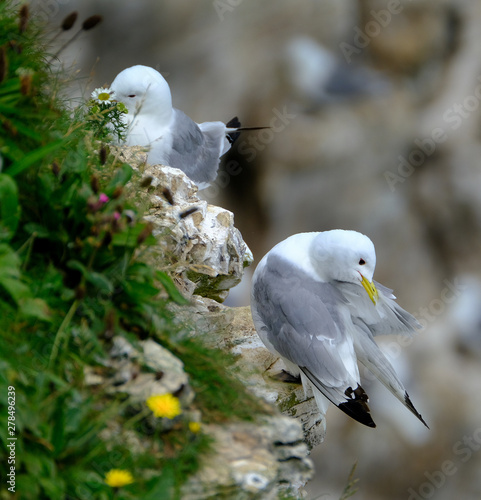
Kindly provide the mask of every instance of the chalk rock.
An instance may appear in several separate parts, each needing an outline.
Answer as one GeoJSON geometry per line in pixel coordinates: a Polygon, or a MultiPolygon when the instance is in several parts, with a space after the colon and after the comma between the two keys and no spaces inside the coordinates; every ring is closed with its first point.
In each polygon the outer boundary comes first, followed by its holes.
{"type": "Polygon", "coordinates": [[[300,493],[299,488],[312,476],[313,468],[311,460],[307,458],[308,450],[303,440],[302,427],[294,420],[281,415],[260,418],[253,422],[232,423],[224,426],[205,426],[203,430],[215,438],[214,453],[207,456],[198,474],[188,480],[182,491],[182,499],[187,500],[196,500],[200,498],[210,498],[221,494],[223,498],[238,500],[254,498],[262,498],[267,500],[279,498],[279,493],[289,485],[291,492],[300,493]]]}
{"type": "Polygon", "coordinates": [[[302,425],[304,432],[304,438],[309,448],[313,448],[324,440],[326,430],[325,419],[320,415],[312,394],[305,392],[301,384],[289,383],[282,380],[284,365],[280,359],[268,351],[258,336],[253,323],[249,307],[229,308],[206,299],[199,299],[200,304],[195,307],[202,312],[197,316],[203,332],[209,332],[206,337],[215,345],[238,356],[235,367],[237,375],[252,393],[277,407],[285,414],[298,420],[302,425]],[[206,321],[212,323],[206,326],[206,321]]]}
{"type": "Polygon", "coordinates": [[[104,367],[96,369],[89,367],[85,368],[85,380],[88,385],[97,385],[104,384],[107,388],[107,392],[128,394],[132,404],[144,403],[147,398],[155,394],[177,393],[185,405],[192,403],[194,395],[188,383],[188,377],[183,368],[183,363],[169,351],[151,339],[139,342],[142,351],[138,350],[123,337],[117,336],[112,339],[113,346],[110,350],[110,358],[103,363],[104,367]]]}
{"type": "Polygon", "coordinates": [[[220,207],[211,205],[197,196],[197,187],[181,170],[159,165],[147,165],[145,149],[140,147],[118,149],[120,158],[131,165],[141,176],[141,185],[149,185],[138,195],[144,198],[148,206],[144,219],[150,221],[154,226],[153,234],[158,238],[160,251],[154,252],[150,257],[152,264],[158,268],[165,267],[166,260],[175,265],[176,280],[186,295],[200,295],[221,302],[226,298],[229,290],[241,281],[244,268],[252,263],[253,258],[238,229],[234,227],[234,217],[232,213],[220,207]]]}

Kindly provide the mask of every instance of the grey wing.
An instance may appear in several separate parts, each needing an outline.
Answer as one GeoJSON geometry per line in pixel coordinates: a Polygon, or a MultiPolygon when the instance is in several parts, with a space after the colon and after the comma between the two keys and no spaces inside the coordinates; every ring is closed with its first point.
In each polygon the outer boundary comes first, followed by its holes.
{"type": "Polygon", "coordinates": [[[264,325],[268,341],[280,355],[299,366],[312,384],[332,402],[352,417],[363,422],[372,420],[365,415],[368,410],[365,404],[367,397],[359,384],[359,375],[352,340],[343,329],[340,307],[345,306],[345,299],[332,285],[315,281],[306,274],[300,273],[298,269],[293,269],[289,262],[274,256],[269,256],[263,269],[253,283],[253,298],[257,315],[264,325]]]}
{"type": "Polygon", "coordinates": [[[174,114],[172,126],[173,133],[172,147],[167,156],[167,162],[169,166],[180,169],[186,173],[191,179],[198,183],[208,183],[215,179],[217,172],[219,161],[219,145],[214,143],[213,139],[207,134],[203,133],[197,124],[181,111],[174,108],[174,114]]]}

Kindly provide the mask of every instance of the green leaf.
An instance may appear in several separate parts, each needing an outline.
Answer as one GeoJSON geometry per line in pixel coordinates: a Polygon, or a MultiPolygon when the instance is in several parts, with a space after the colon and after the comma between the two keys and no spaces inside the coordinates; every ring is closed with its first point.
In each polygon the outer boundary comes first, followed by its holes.
{"type": "Polygon", "coordinates": [[[47,498],[51,500],[63,500],[65,497],[65,483],[61,477],[47,478],[49,477],[41,477],[37,479],[45,492],[47,498]]]}
{"type": "MultiPolygon", "coordinates": [[[[0,90],[0,96],[6,95],[9,94],[13,94],[14,96],[18,96],[18,92],[20,91],[20,80],[19,78],[15,78],[7,81],[2,82],[2,84],[0,90]]],[[[1,100],[4,101],[4,99],[1,100]]]]}
{"type": "Polygon", "coordinates": [[[179,291],[175,285],[171,277],[166,273],[158,270],[155,273],[156,278],[158,279],[168,294],[171,299],[175,302],[180,305],[185,305],[189,303],[189,302],[179,291]]]}
{"type": "Polygon", "coordinates": [[[14,251],[8,245],[0,245],[0,287],[6,291],[17,304],[22,298],[26,298],[30,296],[30,288],[20,280],[21,273],[19,268],[20,264],[20,260],[14,251]]]}
{"type": "Polygon", "coordinates": [[[86,280],[99,289],[111,293],[114,291],[114,286],[112,282],[106,277],[103,274],[95,272],[87,272],[85,275],[86,280]]]}
{"type": "Polygon", "coordinates": [[[41,457],[35,454],[23,452],[23,457],[26,469],[31,476],[35,477],[39,476],[42,472],[43,465],[43,461],[41,457]]]}
{"type": "Polygon", "coordinates": [[[29,499],[36,498],[40,498],[40,487],[38,482],[31,480],[32,476],[25,474],[17,474],[16,477],[16,491],[15,491],[17,498],[24,498],[29,499]]]}
{"type": "MultiPolygon", "coordinates": [[[[120,233],[114,234],[112,241],[112,245],[117,246],[131,248],[135,248],[139,246],[138,241],[137,243],[138,238],[145,228],[145,224],[137,224],[136,226],[120,233]]],[[[142,244],[147,246],[156,244],[157,241],[155,237],[151,234],[144,240],[142,244]]]]}
{"type": "Polygon", "coordinates": [[[71,260],[67,263],[67,267],[80,271],[86,280],[86,281],[90,283],[101,290],[111,293],[114,291],[114,286],[112,282],[106,277],[102,274],[94,271],[89,271],[80,261],[71,260]]]}
{"type": "Polygon", "coordinates": [[[124,288],[125,292],[133,298],[138,304],[144,301],[149,301],[151,298],[156,296],[159,292],[157,288],[147,283],[142,283],[135,281],[131,280],[124,283],[124,288]]]}
{"type": "Polygon", "coordinates": [[[6,171],[7,174],[13,177],[13,176],[17,175],[28,168],[48,155],[59,149],[66,141],[66,139],[62,138],[38,149],[37,149],[26,155],[20,160],[11,165],[6,171]]]}
{"type": "Polygon", "coordinates": [[[149,481],[148,489],[150,491],[142,496],[143,500],[168,500],[173,498],[174,480],[174,474],[171,467],[165,467],[161,475],[153,480],[149,481]]]}
{"type": "Polygon", "coordinates": [[[10,240],[14,235],[18,226],[20,209],[18,202],[18,189],[14,180],[9,176],[5,174],[0,174],[0,240],[10,240]]]}
{"type": "Polygon", "coordinates": [[[50,311],[46,302],[39,298],[24,298],[19,301],[20,310],[23,315],[27,317],[31,317],[46,321],[51,322],[51,318],[50,311]]]}
{"type": "Polygon", "coordinates": [[[24,229],[27,233],[32,234],[36,234],[37,237],[42,238],[48,238],[50,237],[50,233],[46,227],[42,225],[37,223],[32,222],[30,223],[25,224],[24,229]]]}
{"type": "Polygon", "coordinates": [[[66,265],[71,269],[77,270],[80,271],[84,276],[87,272],[87,270],[86,268],[81,262],[74,260],[69,260],[66,265]]]}

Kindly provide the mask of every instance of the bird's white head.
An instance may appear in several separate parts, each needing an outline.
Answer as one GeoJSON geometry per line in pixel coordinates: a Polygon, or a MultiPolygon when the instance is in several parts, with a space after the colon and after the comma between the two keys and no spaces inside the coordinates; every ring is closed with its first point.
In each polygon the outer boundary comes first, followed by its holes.
{"type": "Polygon", "coordinates": [[[375,304],[379,295],[372,281],[376,263],[376,257],[374,245],[368,237],[355,231],[339,230],[320,232],[312,241],[310,252],[311,260],[320,277],[327,281],[340,281],[359,284],[363,286],[371,299],[375,304]]]}
{"type": "Polygon", "coordinates": [[[112,90],[114,90],[116,99],[124,104],[128,111],[129,115],[153,115],[157,121],[162,122],[163,121],[168,122],[172,114],[172,99],[169,86],[160,73],[153,68],[141,65],[137,65],[128,68],[119,73],[111,85],[112,90]]]}

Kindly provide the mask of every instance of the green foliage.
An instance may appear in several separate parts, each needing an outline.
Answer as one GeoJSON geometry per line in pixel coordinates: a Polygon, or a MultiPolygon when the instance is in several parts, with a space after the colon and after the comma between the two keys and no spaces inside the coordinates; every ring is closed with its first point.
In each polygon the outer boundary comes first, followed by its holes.
{"type": "Polygon", "coordinates": [[[198,343],[192,338],[188,338],[174,344],[164,338],[163,343],[168,345],[169,349],[184,362],[185,370],[191,377],[191,383],[197,394],[197,404],[201,409],[204,416],[214,422],[224,421],[235,418],[246,420],[251,420],[254,414],[268,413],[266,407],[261,405],[257,399],[245,393],[245,389],[241,382],[228,376],[226,367],[234,365],[235,361],[234,357],[228,354],[214,351],[198,343]]]}
{"type": "MultiPolygon", "coordinates": [[[[114,113],[114,133],[122,134],[121,119],[124,109],[100,103],[98,108],[76,113],[74,119],[58,100],[55,75],[51,74],[41,35],[23,6],[19,14],[8,2],[0,2],[0,164],[0,413],[0,477],[7,478],[10,437],[15,436],[16,497],[24,499],[178,499],[180,485],[199,468],[200,456],[210,450],[207,436],[190,430],[184,413],[165,431],[160,425],[153,435],[151,426],[139,425],[147,418],[126,399],[113,396],[104,388],[85,385],[85,368],[104,369],[113,334],[123,336],[133,343],[153,335],[185,362],[204,422],[250,417],[256,406],[242,386],[225,373],[228,361],[180,333],[188,328],[177,323],[169,306],[187,304],[168,274],[142,261],[144,251],[157,243],[135,200],[128,196],[126,183],[137,182],[130,166],[118,162],[92,134],[85,136],[85,129],[90,127],[99,139],[113,133],[103,120],[114,113]],[[112,469],[128,470],[136,482],[118,489],[105,484],[105,474],[112,469]],[[139,446],[134,450],[124,438],[126,431],[139,446]],[[15,401],[7,403],[7,394],[13,389],[15,401]],[[15,428],[6,427],[9,416],[15,428]]],[[[8,494],[5,480],[0,487],[0,498],[8,494]]]]}
{"type": "Polygon", "coordinates": [[[127,109],[123,103],[115,101],[114,93],[109,89],[96,89],[92,95],[92,99],[88,101],[87,105],[88,109],[88,113],[86,117],[86,125],[88,130],[92,130],[96,138],[100,140],[110,139],[113,136],[120,142],[124,139],[127,126],[123,119],[123,115],[127,113],[127,109]]]}

